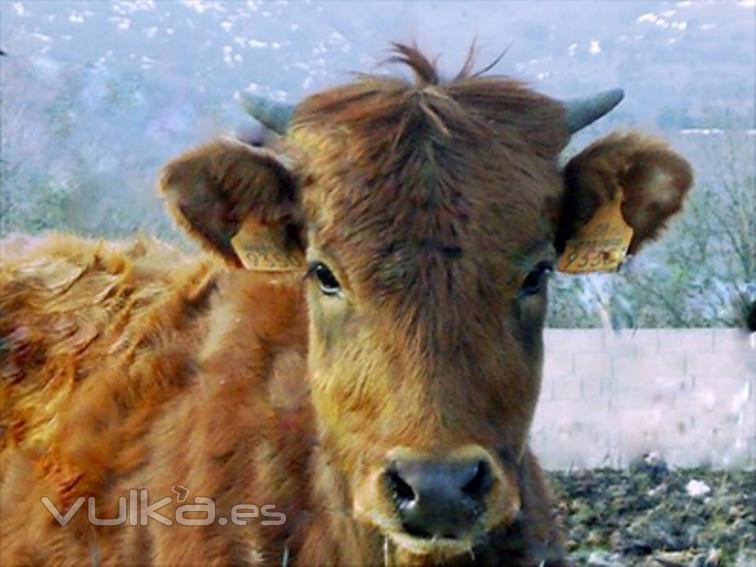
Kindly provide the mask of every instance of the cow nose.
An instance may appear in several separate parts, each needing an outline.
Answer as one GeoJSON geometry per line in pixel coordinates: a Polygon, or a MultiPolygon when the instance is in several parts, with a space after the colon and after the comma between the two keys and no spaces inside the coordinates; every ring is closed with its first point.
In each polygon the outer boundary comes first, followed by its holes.
{"type": "Polygon", "coordinates": [[[410,535],[423,538],[442,538],[459,539],[468,534],[485,510],[485,500],[495,483],[490,462],[484,459],[460,460],[415,460],[405,459],[393,461],[387,469],[385,476],[387,484],[393,495],[398,515],[406,532],[410,535]]]}

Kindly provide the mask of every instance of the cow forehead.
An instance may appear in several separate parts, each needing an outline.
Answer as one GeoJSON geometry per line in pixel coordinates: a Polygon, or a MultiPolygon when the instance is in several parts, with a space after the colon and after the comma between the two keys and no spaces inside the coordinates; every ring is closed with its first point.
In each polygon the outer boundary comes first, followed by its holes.
{"type": "Polygon", "coordinates": [[[352,263],[369,264],[371,275],[390,285],[397,284],[403,279],[415,280],[421,271],[455,264],[478,268],[481,277],[521,271],[526,264],[534,247],[551,240],[553,229],[552,206],[561,191],[561,182],[554,164],[533,156],[513,154],[511,150],[481,143],[480,148],[460,147],[452,140],[442,144],[419,138],[400,155],[388,155],[394,148],[391,140],[371,141],[371,153],[361,147],[362,141],[345,127],[320,129],[311,126],[295,129],[289,140],[295,145],[302,182],[302,196],[314,243],[328,248],[352,263]]]}

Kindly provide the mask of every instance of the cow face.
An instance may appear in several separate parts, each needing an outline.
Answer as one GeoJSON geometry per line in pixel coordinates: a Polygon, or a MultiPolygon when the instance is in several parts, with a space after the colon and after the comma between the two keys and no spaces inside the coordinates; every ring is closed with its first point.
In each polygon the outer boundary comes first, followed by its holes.
{"type": "Polygon", "coordinates": [[[688,164],[662,144],[636,134],[617,134],[596,142],[560,169],[557,157],[569,138],[562,104],[501,78],[462,77],[442,86],[429,62],[405,49],[406,61],[418,75],[416,84],[375,76],[311,97],[298,106],[288,134],[275,152],[224,139],[183,155],[165,167],[160,186],[180,223],[232,266],[266,270],[302,270],[309,300],[309,378],[326,465],[355,515],[412,554],[446,557],[468,551],[481,536],[513,520],[521,505],[515,472],[522,457],[539,390],[548,277],[568,241],[608,202],[621,203],[622,217],[635,232],[629,248],[635,252],[679,209],[692,180],[688,164]]]}

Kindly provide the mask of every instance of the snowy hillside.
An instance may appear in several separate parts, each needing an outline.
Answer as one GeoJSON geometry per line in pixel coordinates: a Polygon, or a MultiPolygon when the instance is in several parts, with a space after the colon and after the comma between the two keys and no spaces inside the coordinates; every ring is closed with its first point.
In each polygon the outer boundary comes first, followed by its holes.
{"type": "MultiPolygon", "coordinates": [[[[458,70],[473,40],[478,42],[482,67],[507,50],[494,72],[518,77],[555,96],[572,96],[614,86],[623,86],[628,96],[618,109],[577,139],[579,143],[618,124],[668,130],[754,128],[754,53],[756,4],[753,0],[737,1],[458,1],[226,1],[206,0],[22,1],[0,0],[0,67],[2,207],[0,233],[56,228],[109,236],[128,235],[139,229],[173,239],[178,237],[153,191],[159,165],[180,151],[246,120],[233,94],[246,87],[281,100],[294,101],[325,86],[349,80],[351,71],[387,72],[377,64],[386,57],[389,41],[417,41],[428,53],[439,54],[441,67],[451,75],[458,70]]],[[[708,164],[695,163],[697,171],[717,176],[708,164]]],[[[716,153],[700,145],[690,158],[716,153]]]]}

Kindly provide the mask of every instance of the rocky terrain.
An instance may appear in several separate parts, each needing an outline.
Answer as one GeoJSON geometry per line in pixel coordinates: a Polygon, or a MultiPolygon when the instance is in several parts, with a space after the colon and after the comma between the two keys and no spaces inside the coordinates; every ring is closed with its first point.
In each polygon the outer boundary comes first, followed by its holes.
{"type": "Polygon", "coordinates": [[[600,469],[550,473],[557,503],[556,513],[563,526],[571,559],[576,565],[605,566],[640,565],[657,567],[734,565],[741,567],[756,565],[756,471],[716,471],[704,468],[686,469],[671,469],[659,458],[647,457],[630,466],[628,470],[600,469]]]}

